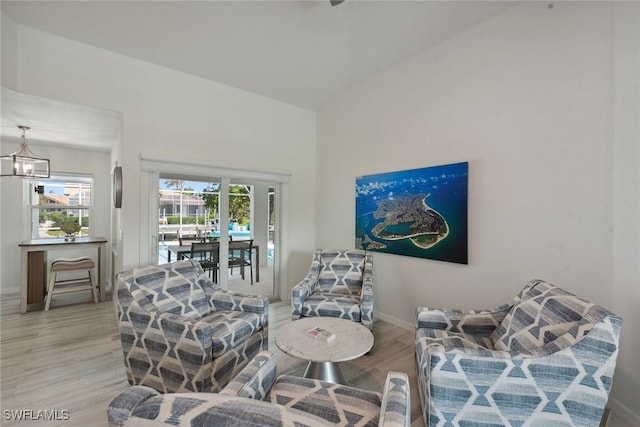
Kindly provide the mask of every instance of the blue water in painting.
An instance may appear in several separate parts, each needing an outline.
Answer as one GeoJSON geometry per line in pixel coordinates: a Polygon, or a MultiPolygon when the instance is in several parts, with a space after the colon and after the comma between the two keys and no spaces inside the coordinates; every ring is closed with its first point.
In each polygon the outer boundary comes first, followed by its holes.
{"type": "MultiPolygon", "coordinates": [[[[356,247],[383,252],[466,264],[468,260],[467,202],[468,190],[468,163],[464,162],[439,166],[356,177],[356,235],[357,241],[363,242],[365,236],[372,240],[385,244],[386,248],[379,249],[360,246],[356,242],[356,247]],[[393,200],[403,196],[417,195],[418,194],[430,194],[425,201],[428,206],[439,213],[446,221],[449,226],[449,235],[434,246],[427,249],[421,248],[413,244],[409,238],[391,241],[378,238],[370,231],[383,219],[374,219],[374,213],[378,207],[377,201],[384,199],[393,200]]],[[[408,224],[398,224],[393,226],[394,232],[404,234],[409,230],[408,224]]]]}

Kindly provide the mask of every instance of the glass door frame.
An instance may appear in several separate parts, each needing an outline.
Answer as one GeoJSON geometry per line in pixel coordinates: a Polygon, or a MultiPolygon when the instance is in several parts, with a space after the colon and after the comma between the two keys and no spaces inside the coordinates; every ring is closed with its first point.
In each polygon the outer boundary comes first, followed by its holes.
{"type": "MultiPolygon", "coordinates": [[[[287,188],[290,178],[290,174],[246,170],[204,165],[182,163],[141,157],[141,200],[148,200],[147,204],[142,202],[140,211],[141,219],[140,265],[157,265],[158,255],[157,251],[159,235],[159,205],[158,196],[160,175],[167,175],[184,180],[220,182],[220,198],[219,202],[220,220],[220,253],[227,253],[229,237],[228,225],[229,217],[229,186],[232,181],[261,183],[267,183],[274,186],[276,194],[274,231],[273,296],[275,300],[280,299],[282,286],[286,281],[285,259],[281,255],[287,252],[281,245],[286,244],[285,233],[280,232],[286,229],[285,225],[286,219],[285,210],[287,188]]],[[[220,257],[220,272],[227,271],[228,267],[228,257],[220,257]]],[[[227,290],[228,285],[225,274],[221,274],[220,286],[227,290]]]]}

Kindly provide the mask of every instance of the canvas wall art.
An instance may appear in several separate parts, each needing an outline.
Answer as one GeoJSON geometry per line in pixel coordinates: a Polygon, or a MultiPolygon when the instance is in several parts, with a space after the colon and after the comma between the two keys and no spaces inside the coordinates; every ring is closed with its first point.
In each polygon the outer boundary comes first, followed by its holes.
{"type": "Polygon", "coordinates": [[[468,185],[468,161],[430,167],[356,177],[356,248],[380,252],[466,264],[468,263],[468,236],[467,207],[468,185]]]}

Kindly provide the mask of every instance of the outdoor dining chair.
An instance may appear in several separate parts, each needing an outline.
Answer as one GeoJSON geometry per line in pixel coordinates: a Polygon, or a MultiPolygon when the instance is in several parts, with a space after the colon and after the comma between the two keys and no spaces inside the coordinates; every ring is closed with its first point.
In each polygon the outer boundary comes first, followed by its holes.
{"type": "Polygon", "coordinates": [[[244,281],[245,277],[245,266],[249,266],[251,283],[253,286],[253,268],[252,264],[253,238],[248,240],[238,241],[229,241],[229,266],[230,267],[233,275],[233,267],[240,267],[241,276],[244,281]]]}
{"type": "Polygon", "coordinates": [[[203,270],[207,273],[214,283],[217,283],[217,273],[219,269],[219,242],[215,242],[203,243],[195,242],[191,244],[191,248],[190,257],[191,259],[199,262],[203,270]]]}

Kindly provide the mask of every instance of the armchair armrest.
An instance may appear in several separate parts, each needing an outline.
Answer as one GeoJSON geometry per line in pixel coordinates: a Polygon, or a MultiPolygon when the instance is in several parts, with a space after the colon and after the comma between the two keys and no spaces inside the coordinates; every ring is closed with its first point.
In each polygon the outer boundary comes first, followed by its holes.
{"type": "Polygon", "coordinates": [[[245,294],[233,292],[217,287],[211,291],[209,298],[210,305],[214,311],[240,311],[257,313],[261,315],[263,325],[266,329],[268,325],[269,299],[267,296],[245,294]]]}
{"type": "Polygon", "coordinates": [[[269,393],[276,378],[276,359],[274,354],[267,351],[262,351],[255,356],[253,360],[220,391],[221,394],[250,398],[256,400],[263,400],[269,393]]]}
{"type": "Polygon", "coordinates": [[[363,273],[363,280],[361,292],[360,308],[361,314],[361,323],[370,329],[373,329],[373,304],[374,300],[373,287],[373,282],[372,259],[371,255],[366,255],[363,273]]]}
{"type": "Polygon", "coordinates": [[[405,373],[390,371],[387,375],[383,391],[383,398],[379,420],[379,425],[387,427],[396,426],[403,426],[407,427],[411,425],[411,414],[410,405],[411,401],[410,394],[410,386],[407,374],[405,373]]]}
{"type": "Polygon", "coordinates": [[[152,397],[159,395],[157,391],[149,387],[143,386],[135,386],[126,389],[117,395],[109,404],[107,410],[109,426],[113,427],[118,426],[122,426],[127,419],[129,419],[132,409],[141,403],[152,397]]]}
{"type": "Polygon", "coordinates": [[[318,277],[317,270],[315,271],[310,271],[305,278],[292,288],[291,294],[292,314],[292,320],[299,319],[302,315],[302,306],[304,302],[309,296],[315,292],[318,286],[317,281],[318,277]]]}
{"type": "Polygon", "coordinates": [[[512,306],[511,304],[504,304],[492,309],[463,311],[459,309],[417,307],[416,312],[416,328],[437,329],[447,331],[471,334],[489,335],[494,332],[508,313],[512,306]]]}

